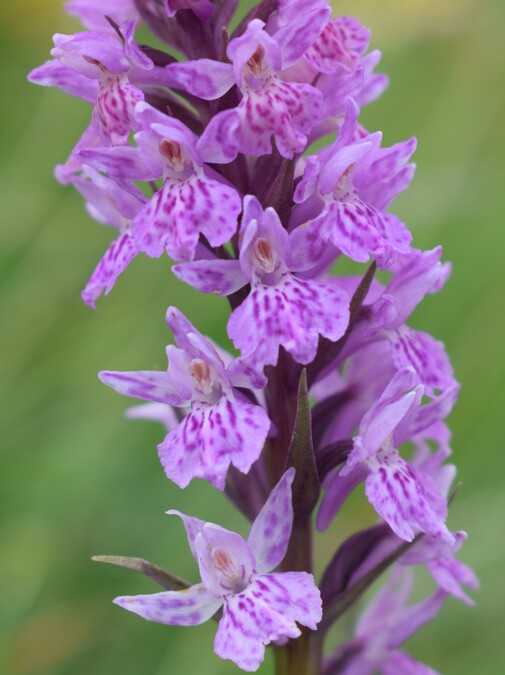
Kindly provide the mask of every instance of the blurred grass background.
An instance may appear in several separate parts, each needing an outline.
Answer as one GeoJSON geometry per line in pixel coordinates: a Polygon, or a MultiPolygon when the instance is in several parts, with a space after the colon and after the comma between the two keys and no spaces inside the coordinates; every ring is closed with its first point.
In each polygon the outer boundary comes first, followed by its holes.
{"type": "MultiPolygon", "coordinates": [[[[0,525],[0,672],[10,675],[148,675],[234,673],[238,670],[212,655],[213,624],[191,629],[173,629],[139,620],[109,603],[115,595],[154,591],[154,584],[134,573],[90,563],[93,553],[141,555],[195,581],[196,573],[180,524],[165,517],[164,510],[174,507],[232,528],[245,526],[222,495],[200,483],[183,492],[164,479],[154,448],[163,435],[157,425],[122,420],[128,401],[99,384],[95,374],[101,369],[165,368],[164,348],[171,336],[163,321],[167,305],[176,303],[203,331],[222,339],[227,309],[225,300],[199,296],[170,276],[168,260],[138,259],[94,313],[83,305],[78,294],[110,239],[110,231],[87,218],[78,194],[57,185],[51,176],[54,164],[64,161],[88,120],[87,106],[58,92],[28,85],[25,74],[48,57],[52,33],[78,31],[78,23],[64,16],[59,0],[28,0],[1,4],[0,49],[3,101],[0,111],[0,202],[3,219],[0,252],[0,408],[1,412],[0,525]]],[[[428,249],[441,242],[455,272],[443,294],[426,300],[411,322],[444,340],[464,388],[452,419],[454,456],[464,485],[451,509],[450,526],[469,530],[470,538],[460,556],[477,570],[483,584],[474,610],[449,599],[438,621],[426,628],[408,645],[412,653],[445,674],[503,673],[505,585],[504,581],[505,457],[503,448],[505,319],[503,314],[504,268],[505,61],[503,47],[505,4],[500,0],[382,0],[344,0],[336,5],[338,13],[352,13],[373,29],[373,47],[383,49],[383,69],[391,78],[390,90],[363,113],[369,129],[383,129],[387,145],[415,134],[419,138],[418,171],[413,187],[397,201],[397,211],[413,230],[417,246],[428,249]]],[[[328,557],[336,542],[370,521],[370,511],[360,497],[318,542],[321,557],[328,557]]]]}

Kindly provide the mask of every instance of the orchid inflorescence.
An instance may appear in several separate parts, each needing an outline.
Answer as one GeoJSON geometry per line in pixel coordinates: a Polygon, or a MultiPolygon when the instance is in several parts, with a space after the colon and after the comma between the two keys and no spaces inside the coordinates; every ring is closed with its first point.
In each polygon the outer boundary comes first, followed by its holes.
{"type": "Polygon", "coordinates": [[[130,416],[162,421],[167,433],[157,450],[166,476],[183,489],[197,477],[224,491],[252,524],[248,537],[176,511],[184,526],[202,581],[192,586],[144,560],[106,557],[99,559],[141,569],[166,589],[160,593],[116,598],[118,605],[151,621],[182,626],[218,619],[214,652],[247,671],[258,670],[268,644],[275,646],[277,673],[364,675],[434,672],[401,650],[402,643],[438,612],[448,594],[472,604],[464,589],[478,587],[474,573],[454,556],[467,534],[448,530],[446,520],[455,467],[448,463],[451,436],[445,421],[460,390],[442,343],[405,323],[425,295],[440,292],[450,272],[439,247],[424,252],[413,247],[410,231],[387,207],[412,181],[415,138],[382,148],[381,132],[368,132],[359,122],[360,108],[378,97],[388,84],[385,76],[374,72],[381,53],[367,50],[371,34],[356,18],[332,16],[327,0],[264,0],[234,23],[238,0],[71,0],[65,7],[80,18],[87,30],[71,35],[55,34],[51,60],[32,71],[28,79],[84,99],[91,107],[91,121],[66,162],[55,169],[60,184],[72,184],[83,196],[91,217],[118,230],[81,294],[91,308],[138,255],[172,258],[174,275],[200,292],[227,296],[231,310],[226,330],[238,354],[233,358],[198,331],[176,307],[169,307],[166,319],[176,343],[167,347],[168,371],[101,372],[100,379],[121,394],[149,402],[130,411],[130,416]],[[349,495],[362,483],[379,522],[345,540],[327,566],[317,588],[312,571],[312,516],[321,531],[332,523],[349,495]],[[359,619],[350,639],[322,658],[326,632],[385,570],[392,567],[390,578],[359,619]],[[413,565],[425,566],[438,588],[426,600],[408,605],[413,565]],[[165,49],[137,43],[134,33],[139,25],[152,30],[165,49]],[[344,258],[355,262],[356,275],[340,273],[344,258]]]}

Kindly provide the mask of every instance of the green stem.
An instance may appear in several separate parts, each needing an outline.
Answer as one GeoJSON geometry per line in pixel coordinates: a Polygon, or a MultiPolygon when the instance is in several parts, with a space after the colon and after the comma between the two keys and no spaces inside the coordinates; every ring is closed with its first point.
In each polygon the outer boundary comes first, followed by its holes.
{"type": "Polygon", "coordinates": [[[321,636],[317,633],[304,628],[300,637],[294,640],[290,640],[286,646],[274,648],[275,658],[275,675],[320,675],[321,671],[321,655],[322,649],[321,640],[321,636]]]}
{"type": "MultiPolygon", "coordinates": [[[[281,348],[277,366],[267,370],[268,377],[267,398],[269,414],[276,427],[277,435],[270,439],[265,455],[265,461],[270,485],[275,485],[286,468],[294,427],[297,409],[298,373],[294,373],[296,366],[288,355],[281,348]]],[[[299,638],[289,640],[285,646],[274,647],[276,675],[320,675],[322,654],[322,634],[302,627],[302,633],[299,638]]],[[[281,566],[281,571],[299,571],[312,572],[312,526],[310,514],[296,515],[296,506],[292,532],[287,552],[281,566]]]]}
{"type": "MultiPolygon", "coordinates": [[[[322,647],[322,633],[303,628],[300,638],[290,640],[284,647],[275,647],[276,659],[276,675],[320,675],[321,671],[322,647]]],[[[286,571],[312,571],[312,529],[311,520],[309,516],[302,521],[295,522],[287,553],[281,567],[286,571]]]]}
{"type": "Polygon", "coordinates": [[[270,439],[266,449],[265,462],[269,481],[271,488],[277,483],[286,468],[287,459],[296,412],[297,396],[291,380],[292,376],[291,371],[293,362],[281,347],[277,367],[267,367],[265,371],[268,377],[268,384],[266,393],[269,415],[276,428],[276,435],[270,439]]]}

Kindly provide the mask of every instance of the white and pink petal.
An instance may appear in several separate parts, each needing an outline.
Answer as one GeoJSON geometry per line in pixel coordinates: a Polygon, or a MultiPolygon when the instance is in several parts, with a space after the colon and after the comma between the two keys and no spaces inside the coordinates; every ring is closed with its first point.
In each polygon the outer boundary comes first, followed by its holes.
{"type": "Polygon", "coordinates": [[[253,357],[258,368],[268,364],[274,365],[277,361],[279,346],[283,346],[297,362],[304,364],[310,363],[315,358],[320,334],[335,342],[345,333],[349,319],[349,301],[347,295],[339,289],[323,282],[300,280],[287,273],[275,286],[257,285],[238,308],[232,314],[228,323],[228,333],[236,348],[240,350],[243,358],[253,357]],[[248,331],[243,330],[244,325],[248,325],[248,331]]]}
{"type": "Polygon", "coordinates": [[[166,371],[103,371],[99,373],[99,379],[120,394],[134,398],[177,406],[187,404],[187,401],[181,401],[180,397],[174,388],[166,371]]]}
{"type": "Polygon", "coordinates": [[[206,523],[206,521],[187,515],[177,510],[168,510],[166,515],[175,515],[181,518],[186,531],[188,542],[191,552],[195,559],[197,559],[197,555],[196,540],[199,534],[201,534],[206,523]]]}
{"type": "Polygon", "coordinates": [[[464,563],[451,556],[445,556],[435,560],[431,561],[427,563],[427,568],[431,575],[438,585],[443,591],[452,595],[467,605],[474,605],[474,601],[467,595],[463,589],[465,586],[473,590],[479,589],[479,581],[473,570],[464,563]]]}
{"type": "Polygon", "coordinates": [[[312,576],[304,572],[289,572],[284,574],[263,575],[255,577],[244,592],[227,599],[214,644],[216,654],[222,658],[231,660],[244,670],[251,672],[257,670],[264,658],[265,646],[276,640],[297,637],[302,633],[297,623],[315,629],[322,616],[321,598],[312,576]]]}
{"type": "Polygon", "coordinates": [[[101,83],[95,106],[95,113],[101,129],[107,139],[108,137],[112,145],[126,145],[131,131],[137,128],[135,120],[135,105],[144,99],[144,93],[128,81],[125,75],[121,76],[111,76],[101,83]]]}
{"type": "Polygon", "coordinates": [[[377,512],[388,524],[398,537],[407,541],[412,541],[418,532],[424,532],[433,536],[444,539],[450,543],[454,542],[454,537],[447,528],[444,521],[436,512],[430,503],[421,477],[409,463],[402,459],[397,450],[390,448],[382,451],[367,461],[369,474],[365,482],[365,491],[368,499],[377,512]]]}
{"type": "Polygon", "coordinates": [[[428,334],[420,331],[416,331],[404,325],[390,334],[393,362],[398,369],[409,366],[414,368],[425,388],[426,396],[434,397],[437,393],[444,391],[455,384],[452,367],[442,342],[436,340],[428,334]]]}
{"type": "Polygon", "coordinates": [[[194,174],[184,182],[167,179],[162,187],[133,221],[133,234],[140,248],[151,257],[159,257],[165,249],[172,258],[178,261],[193,260],[200,233],[204,234],[212,246],[219,246],[227,242],[236,231],[238,216],[241,210],[241,201],[237,192],[232,188],[216,181],[194,174]]]}
{"type": "Polygon", "coordinates": [[[215,614],[222,604],[222,600],[212,595],[206,589],[203,584],[198,584],[182,591],[169,591],[152,594],[132,596],[122,596],[115,599],[115,604],[142,617],[147,620],[169,625],[184,626],[198,625],[205,622],[215,614]]]}
{"type": "Polygon", "coordinates": [[[168,435],[158,449],[161,462],[168,477],[181,487],[185,487],[193,478],[203,478],[209,481],[220,490],[224,489],[226,476],[230,463],[243,473],[247,473],[262,451],[271,422],[262,407],[237,398],[233,401],[223,396],[216,405],[195,406],[182,423],[168,435]]]}
{"type": "Polygon", "coordinates": [[[295,474],[294,468],[290,468],[284,474],[272,491],[260,512],[253,523],[248,539],[248,544],[256,558],[256,570],[259,575],[270,571],[282,562],[287,550],[291,533],[293,517],[292,494],[292,485],[295,474]]]}
{"type": "Polygon", "coordinates": [[[83,300],[90,308],[95,308],[95,302],[101,294],[107,295],[113,288],[119,275],[124,271],[139,252],[136,244],[130,234],[124,233],[114,240],[98,264],[81,294],[83,300]]]}
{"type": "Polygon", "coordinates": [[[241,288],[247,283],[238,260],[200,260],[188,263],[177,264],[172,267],[173,273],[182,281],[192,286],[201,292],[206,293],[212,293],[220,295],[229,295],[235,292],[241,288]]]}
{"type": "Polygon", "coordinates": [[[28,76],[28,80],[33,83],[43,86],[56,86],[64,92],[72,96],[84,99],[84,100],[93,105],[96,99],[99,87],[98,82],[72,70],[57,60],[53,59],[47,61],[30,72],[28,76]]]}
{"type": "Polygon", "coordinates": [[[197,60],[171,64],[166,68],[166,72],[173,80],[175,88],[179,87],[193,95],[205,100],[212,100],[222,97],[235,83],[234,79],[233,66],[230,64],[204,58],[197,60]]]}

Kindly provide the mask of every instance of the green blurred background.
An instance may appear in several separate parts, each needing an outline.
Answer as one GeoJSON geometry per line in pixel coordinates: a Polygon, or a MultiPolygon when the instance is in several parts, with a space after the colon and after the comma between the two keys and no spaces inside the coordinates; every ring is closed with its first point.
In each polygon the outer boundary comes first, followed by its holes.
{"type": "MultiPolygon", "coordinates": [[[[212,655],[213,624],[185,630],[149,624],[111,605],[114,595],[156,591],[152,582],[129,571],[91,563],[91,554],[106,553],[143,556],[195,581],[198,577],[179,523],[163,514],[172,507],[239,529],[245,526],[223,497],[205,484],[194,484],[183,492],[165,480],[154,449],[163,432],[155,425],[122,419],[128,402],[99,383],[95,374],[102,369],[165,368],[164,348],[171,336],[163,321],[167,305],[176,304],[203,330],[224,341],[226,301],[202,296],[173,280],[167,258],[157,261],[138,258],[95,313],[83,305],[78,294],[110,239],[110,231],[87,218],[79,195],[54,183],[52,167],[66,157],[90,116],[87,106],[58,92],[27,85],[26,73],[47,58],[52,33],[78,31],[78,23],[64,16],[58,0],[28,0],[1,4],[0,53],[2,77],[0,195],[2,217],[0,285],[1,421],[0,672],[10,675],[148,675],[234,673],[238,670],[212,655]]],[[[505,319],[503,315],[505,180],[505,87],[504,32],[505,4],[502,0],[357,0],[338,2],[337,12],[354,14],[373,30],[373,46],[383,50],[383,70],[391,76],[391,86],[382,99],[364,111],[364,123],[372,130],[383,128],[388,145],[414,134],[419,138],[418,172],[411,190],[397,201],[397,211],[414,231],[417,246],[428,249],[441,242],[455,271],[443,294],[428,298],[411,322],[444,340],[463,386],[460,401],[451,419],[454,453],[463,487],[451,508],[450,526],[471,533],[461,557],[476,568],[483,585],[473,610],[449,599],[439,620],[426,628],[408,645],[412,653],[446,674],[504,673],[505,597],[504,571],[505,463],[503,444],[505,319]]],[[[317,538],[320,559],[327,559],[338,540],[371,521],[371,511],[359,495],[328,532],[317,538]]]]}

